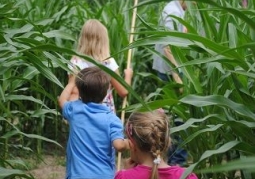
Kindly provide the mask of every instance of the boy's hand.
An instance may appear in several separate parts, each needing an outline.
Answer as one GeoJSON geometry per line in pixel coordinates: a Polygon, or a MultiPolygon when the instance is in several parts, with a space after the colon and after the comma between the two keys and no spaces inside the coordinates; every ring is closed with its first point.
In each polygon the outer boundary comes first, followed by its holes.
{"type": "Polygon", "coordinates": [[[65,102],[69,101],[70,97],[75,86],[75,76],[73,75],[71,75],[70,74],[68,83],[62,92],[59,98],[58,97],[58,102],[60,107],[63,108],[65,102]]]}
{"type": "Polygon", "coordinates": [[[69,75],[69,78],[68,83],[75,84],[75,75],[69,75]]]}

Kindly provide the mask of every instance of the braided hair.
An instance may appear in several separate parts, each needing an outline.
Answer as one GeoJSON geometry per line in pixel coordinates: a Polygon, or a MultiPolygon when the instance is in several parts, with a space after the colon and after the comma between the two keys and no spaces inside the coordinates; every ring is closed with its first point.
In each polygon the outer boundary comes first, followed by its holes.
{"type": "Polygon", "coordinates": [[[131,138],[136,141],[137,146],[141,151],[145,152],[149,152],[154,159],[153,165],[152,172],[150,179],[158,179],[158,166],[160,163],[162,155],[163,154],[165,153],[170,144],[169,129],[169,121],[167,117],[164,113],[163,110],[154,110],[156,111],[144,112],[135,112],[131,114],[127,123],[127,129],[131,138]]]}

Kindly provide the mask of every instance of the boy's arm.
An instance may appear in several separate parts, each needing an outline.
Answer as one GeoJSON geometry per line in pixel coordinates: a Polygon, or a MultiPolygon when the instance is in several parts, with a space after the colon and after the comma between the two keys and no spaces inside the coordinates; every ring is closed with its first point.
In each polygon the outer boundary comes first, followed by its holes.
{"type": "MultiPolygon", "coordinates": [[[[178,65],[175,59],[172,54],[170,49],[169,46],[166,46],[164,49],[165,56],[167,57],[172,64],[176,67],[178,67],[178,65]]],[[[183,84],[183,82],[179,75],[176,72],[172,71],[172,75],[175,82],[181,84],[183,84]]]]}
{"type": "Polygon", "coordinates": [[[165,55],[169,60],[175,67],[178,67],[178,65],[173,55],[172,54],[172,53],[169,46],[165,46],[164,49],[164,53],[165,55]]]}
{"type": "MultiPolygon", "coordinates": [[[[178,65],[173,55],[172,54],[169,46],[166,46],[164,49],[164,53],[165,55],[169,60],[175,67],[178,67],[178,65]]],[[[179,84],[183,84],[183,82],[180,76],[179,75],[179,74],[172,70],[171,73],[174,81],[179,84]]],[[[180,93],[183,93],[183,88],[181,88],[179,89],[180,93]]]]}
{"type": "Polygon", "coordinates": [[[73,75],[69,78],[69,82],[68,83],[62,92],[59,98],[58,99],[59,106],[62,108],[63,107],[65,102],[69,101],[70,96],[74,87],[75,87],[75,76],[73,75]]]}
{"type": "Polygon", "coordinates": [[[115,149],[119,152],[121,152],[125,150],[130,149],[129,144],[129,140],[127,139],[117,139],[113,141],[113,145],[115,149]]]}

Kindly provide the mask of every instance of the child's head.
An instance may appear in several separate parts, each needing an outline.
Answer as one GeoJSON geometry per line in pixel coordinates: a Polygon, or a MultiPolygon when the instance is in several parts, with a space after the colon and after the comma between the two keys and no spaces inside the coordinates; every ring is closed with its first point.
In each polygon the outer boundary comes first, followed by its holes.
{"type": "Polygon", "coordinates": [[[110,84],[110,76],[98,67],[95,66],[93,67],[86,68],[80,71],[77,76],[75,82],[79,92],[79,94],[81,98],[84,103],[92,102],[97,103],[101,103],[105,97],[109,88],[110,84]]]}
{"type": "Polygon", "coordinates": [[[154,165],[152,174],[152,178],[157,178],[156,176],[158,175],[156,171],[157,167],[161,160],[162,155],[164,155],[170,144],[169,129],[169,120],[166,115],[162,109],[160,110],[161,109],[153,111],[147,112],[136,112],[132,113],[126,125],[126,132],[131,142],[142,152],[150,153],[154,161],[154,165]]]}
{"type": "Polygon", "coordinates": [[[109,57],[110,56],[108,32],[105,26],[99,21],[95,19],[89,19],[83,26],[80,35],[78,47],[78,52],[92,57],[96,60],[98,61],[102,61],[109,57]]]}

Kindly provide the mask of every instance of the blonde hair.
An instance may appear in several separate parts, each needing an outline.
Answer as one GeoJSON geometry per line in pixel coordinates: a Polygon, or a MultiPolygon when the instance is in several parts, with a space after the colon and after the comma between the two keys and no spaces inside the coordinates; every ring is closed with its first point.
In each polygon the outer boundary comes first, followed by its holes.
{"type": "MultiPolygon", "coordinates": [[[[128,135],[131,139],[131,141],[134,140],[137,146],[141,151],[146,152],[150,152],[153,158],[156,159],[160,159],[163,153],[164,154],[168,148],[170,144],[169,129],[169,120],[165,114],[160,110],[154,110],[156,111],[144,112],[135,112],[131,114],[127,123],[127,129],[128,135]]],[[[154,162],[152,171],[150,179],[158,179],[158,164],[160,163],[154,162]]]]}
{"type": "Polygon", "coordinates": [[[99,21],[95,19],[90,19],[84,24],[81,31],[78,45],[77,50],[80,53],[90,56],[96,60],[100,62],[101,62],[110,57],[109,42],[108,32],[105,26],[99,21]]]}

